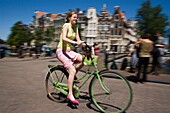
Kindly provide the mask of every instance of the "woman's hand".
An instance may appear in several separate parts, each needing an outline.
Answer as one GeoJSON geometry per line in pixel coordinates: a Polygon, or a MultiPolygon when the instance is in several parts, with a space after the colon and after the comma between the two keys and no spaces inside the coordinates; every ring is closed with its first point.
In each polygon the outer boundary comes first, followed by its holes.
{"type": "Polygon", "coordinates": [[[82,41],[77,41],[77,45],[82,45],[82,41]]]}
{"type": "Polygon", "coordinates": [[[129,53],[128,56],[131,56],[131,53],[129,53]]]}

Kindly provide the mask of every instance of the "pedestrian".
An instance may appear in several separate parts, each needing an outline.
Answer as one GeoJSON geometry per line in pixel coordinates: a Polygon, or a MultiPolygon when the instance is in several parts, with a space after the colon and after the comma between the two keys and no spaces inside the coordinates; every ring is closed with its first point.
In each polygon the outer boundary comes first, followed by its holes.
{"type": "Polygon", "coordinates": [[[23,54],[23,50],[22,46],[19,46],[18,51],[18,56],[19,58],[23,58],[24,57],[23,54]]]}
{"type": "MultiPolygon", "coordinates": [[[[128,55],[129,56],[131,56],[130,68],[130,72],[133,73],[135,73],[137,69],[139,56],[140,46],[140,44],[136,44],[135,47],[133,44],[134,47],[130,52],[128,55]]],[[[140,38],[137,40],[139,41],[142,39],[140,38]]]]}
{"type": "Polygon", "coordinates": [[[134,48],[135,49],[132,49],[128,55],[129,56],[131,56],[130,68],[130,72],[133,73],[135,73],[138,63],[137,49],[137,45],[138,46],[137,44],[134,48]]]}
{"type": "Polygon", "coordinates": [[[93,45],[94,49],[94,55],[98,56],[99,48],[97,45],[99,45],[95,42],[93,45]]]}
{"type": "Polygon", "coordinates": [[[146,73],[147,75],[147,68],[149,63],[149,59],[151,56],[151,54],[150,53],[153,48],[153,43],[149,38],[152,36],[148,33],[146,34],[142,37],[142,39],[135,43],[135,46],[139,44],[140,44],[139,58],[138,65],[138,71],[136,81],[136,83],[139,83],[140,81],[140,75],[142,66],[144,66],[143,69],[143,76],[141,80],[141,83],[145,83],[145,82],[147,78],[146,73]]]}
{"type": "Polygon", "coordinates": [[[156,40],[154,42],[154,47],[152,53],[151,51],[153,59],[152,64],[152,70],[150,74],[160,75],[158,74],[160,74],[160,70],[162,66],[162,57],[164,54],[165,40],[165,38],[161,36],[161,34],[158,30],[156,33],[156,40]]]}
{"type": "MultiPolygon", "coordinates": [[[[81,54],[77,53],[72,50],[71,49],[71,44],[83,45],[81,40],[80,39],[78,31],[78,27],[75,25],[77,22],[77,12],[72,11],[70,12],[69,12],[66,18],[66,22],[63,26],[62,28],[62,32],[60,36],[60,41],[57,48],[56,53],[58,59],[63,63],[64,67],[68,70],[69,74],[68,81],[68,86],[69,92],[67,96],[67,99],[71,102],[75,104],[76,104],[80,103],[74,98],[72,90],[74,79],[76,77],[76,73],[82,68],[84,64],[83,63],[83,59],[81,54]],[[76,67],[75,68],[73,64],[75,64],[77,63],[76,67]],[[76,39],[76,41],[73,40],[76,39]]],[[[82,81],[77,81],[80,82],[82,81]]]]}
{"type": "Polygon", "coordinates": [[[47,48],[46,44],[43,44],[41,48],[42,51],[41,56],[46,56],[46,48],[47,48]]]}

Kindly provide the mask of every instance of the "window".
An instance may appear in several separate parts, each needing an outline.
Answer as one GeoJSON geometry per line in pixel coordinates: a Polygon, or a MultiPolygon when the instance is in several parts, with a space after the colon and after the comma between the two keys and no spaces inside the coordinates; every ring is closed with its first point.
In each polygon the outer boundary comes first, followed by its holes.
{"type": "Polygon", "coordinates": [[[114,27],[114,23],[112,22],[110,26],[112,29],[114,27]]]}
{"type": "Polygon", "coordinates": [[[115,29],[115,35],[117,35],[117,29],[115,29]]]}
{"type": "Polygon", "coordinates": [[[105,19],[105,14],[103,14],[102,19],[105,19]]]}
{"type": "Polygon", "coordinates": [[[107,32],[105,32],[105,40],[107,37],[107,32]]]}
{"type": "Polygon", "coordinates": [[[85,28],[85,24],[81,24],[81,28],[85,28]]]}
{"type": "Polygon", "coordinates": [[[101,31],[99,34],[100,40],[102,36],[102,35],[101,31]]]}
{"type": "Polygon", "coordinates": [[[118,28],[118,23],[115,23],[115,28],[118,28]]]}
{"type": "Polygon", "coordinates": [[[103,30],[102,29],[103,24],[99,24],[99,30],[103,30]]]}
{"type": "Polygon", "coordinates": [[[94,12],[90,12],[90,15],[94,14],[92,13],[94,12]]]}
{"type": "Polygon", "coordinates": [[[123,34],[122,33],[122,30],[120,28],[119,30],[119,35],[123,34]]]}
{"type": "Polygon", "coordinates": [[[117,14],[115,17],[115,20],[118,20],[119,18],[119,16],[117,14]]]}
{"type": "Polygon", "coordinates": [[[119,25],[119,27],[122,27],[122,22],[120,22],[119,25]]]}
{"type": "Polygon", "coordinates": [[[109,25],[107,24],[105,24],[104,29],[104,30],[108,30],[109,25]]]}
{"type": "Polygon", "coordinates": [[[114,30],[111,30],[111,35],[115,34],[114,33],[114,30]]]}
{"type": "Polygon", "coordinates": [[[93,19],[91,16],[90,18],[91,22],[93,19]]]}

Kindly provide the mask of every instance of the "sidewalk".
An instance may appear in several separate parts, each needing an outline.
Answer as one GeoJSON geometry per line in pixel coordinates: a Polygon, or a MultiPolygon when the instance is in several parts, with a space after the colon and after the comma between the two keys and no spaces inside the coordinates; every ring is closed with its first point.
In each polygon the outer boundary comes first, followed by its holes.
{"type": "Polygon", "coordinates": [[[39,60],[53,59],[54,57],[55,59],[57,58],[52,56],[50,57],[41,57],[37,58],[29,57],[20,58],[16,57],[5,57],[1,59],[0,58],[0,62],[11,62],[24,61],[38,60],[39,60]]]}
{"type": "MultiPolygon", "coordinates": [[[[42,60],[54,59],[57,60],[57,58],[55,57],[44,57],[36,59],[34,59],[31,57],[18,58],[16,57],[5,57],[1,59],[0,58],[0,63],[3,62],[18,62],[23,61],[42,60]]],[[[148,77],[147,82],[160,83],[166,84],[170,84],[170,75],[164,74],[160,74],[159,76],[153,75],[148,74],[147,77],[147,79],[148,77]]],[[[135,79],[136,75],[136,73],[132,73],[122,70],[111,70],[114,71],[123,75],[127,77],[127,79],[131,80],[135,79]]],[[[103,70],[104,69],[103,62],[104,57],[102,56],[101,55],[99,62],[98,60],[98,64],[97,65],[99,70],[103,70]]],[[[88,68],[88,66],[85,66],[81,69],[84,70],[86,71],[88,68]]],[[[92,67],[90,71],[91,73],[94,68],[92,67]]],[[[142,77],[142,74],[141,75],[142,77]]]]}

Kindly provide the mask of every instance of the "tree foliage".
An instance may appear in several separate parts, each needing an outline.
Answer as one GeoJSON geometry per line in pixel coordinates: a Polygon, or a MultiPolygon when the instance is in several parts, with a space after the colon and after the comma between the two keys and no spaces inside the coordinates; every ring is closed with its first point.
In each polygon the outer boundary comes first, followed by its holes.
{"type": "Polygon", "coordinates": [[[28,27],[27,29],[27,25],[25,25],[20,21],[18,21],[18,23],[17,21],[11,29],[11,32],[9,36],[8,35],[7,44],[8,44],[12,46],[12,45],[17,46],[23,45],[24,42],[30,43],[30,42],[32,39],[33,38],[31,32],[30,34],[28,27]]]}
{"type": "Polygon", "coordinates": [[[136,18],[138,22],[137,24],[138,34],[141,35],[145,34],[146,33],[151,33],[152,37],[155,36],[156,31],[158,31],[162,32],[163,35],[166,31],[165,32],[165,28],[168,24],[168,16],[164,15],[166,14],[161,13],[162,11],[162,9],[160,5],[153,7],[151,5],[151,0],[147,0],[145,1],[141,4],[141,8],[138,9],[137,12],[136,18]]]}
{"type": "Polygon", "coordinates": [[[4,40],[0,39],[0,44],[5,44],[6,42],[4,40]]]}
{"type": "Polygon", "coordinates": [[[52,41],[55,37],[54,31],[55,33],[55,28],[52,26],[51,26],[47,28],[45,32],[45,36],[44,40],[48,42],[52,41]]]}

